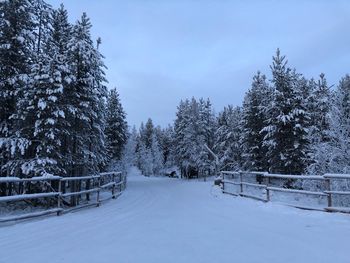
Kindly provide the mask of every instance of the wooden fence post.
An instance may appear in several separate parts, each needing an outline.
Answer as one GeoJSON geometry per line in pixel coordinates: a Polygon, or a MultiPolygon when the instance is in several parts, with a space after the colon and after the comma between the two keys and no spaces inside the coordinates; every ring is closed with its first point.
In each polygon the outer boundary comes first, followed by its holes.
{"type": "Polygon", "coordinates": [[[98,180],[98,184],[97,199],[97,207],[100,206],[100,188],[101,182],[101,178],[99,175],[98,180]]]}
{"type": "MultiPolygon", "coordinates": [[[[69,181],[68,184],[69,184],[70,192],[76,192],[76,182],[74,181],[69,181]]],[[[71,207],[72,206],[76,206],[77,204],[76,199],[78,198],[74,195],[73,194],[70,198],[71,207]]]]}
{"type": "Polygon", "coordinates": [[[222,177],[222,193],[226,192],[225,191],[225,187],[224,189],[225,185],[225,174],[222,172],[221,171],[222,177]]]}
{"type": "MultiPolygon", "coordinates": [[[[266,179],[266,201],[269,202],[270,200],[270,190],[268,189],[269,187],[270,181],[270,177],[265,177],[266,179]]],[[[264,174],[267,175],[269,174],[264,174]]]]}
{"type": "MultiPolygon", "coordinates": [[[[77,183],[77,192],[80,192],[82,189],[82,180],[78,180],[77,183]]],[[[77,205],[79,205],[80,201],[82,198],[83,197],[79,194],[78,196],[77,194],[77,205]]]]}
{"type": "MultiPolygon", "coordinates": [[[[89,180],[86,180],[86,185],[85,190],[90,190],[91,179],[87,179],[89,180]]],[[[89,201],[90,201],[90,193],[86,193],[86,200],[89,201]]]]}
{"type": "Polygon", "coordinates": [[[62,181],[60,178],[61,186],[61,191],[63,194],[66,193],[66,181],[62,181]]]}
{"type": "MultiPolygon", "coordinates": [[[[59,193],[57,197],[57,208],[60,209],[61,207],[61,187],[62,181],[60,180],[58,180],[58,193],[59,193]]],[[[57,216],[59,216],[61,214],[59,210],[57,212],[57,216]]]]}
{"type": "Polygon", "coordinates": [[[115,195],[116,183],[116,175],[113,171],[112,178],[112,182],[114,183],[112,187],[112,198],[115,199],[115,195]]]}
{"type": "Polygon", "coordinates": [[[243,183],[242,185],[243,181],[243,173],[241,172],[239,172],[240,180],[240,194],[243,194],[243,183]]]}
{"type": "Polygon", "coordinates": [[[123,178],[123,177],[122,173],[119,173],[119,192],[120,194],[123,190],[124,186],[124,181],[122,184],[123,178]]]}
{"type": "Polygon", "coordinates": [[[326,181],[326,190],[328,191],[327,196],[328,209],[330,207],[332,207],[332,194],[330,193],[331,189],[331,182],[330,178],[326,178],[325,183],[326,181]]]}

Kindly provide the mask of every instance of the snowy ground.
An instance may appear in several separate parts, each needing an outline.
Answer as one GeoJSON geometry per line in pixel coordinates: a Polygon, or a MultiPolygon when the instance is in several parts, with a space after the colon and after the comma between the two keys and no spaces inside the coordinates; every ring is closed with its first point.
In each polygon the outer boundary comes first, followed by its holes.
{"type": "Polygon", "coordinates": [[[140,262],[144,263],[217,262],[315,262],[350,263],[350,216],[346,215],[304,211],[271,203],[267,204],[252,200],[222,195],[218,189],[213,187],[211,182],[186,181],[164,178],[145,178],[135,173],[128,178],[128,190],[117,200],[113,200],[97,208],[88,209],[58,217],[49,217],[25,222],[0,228],[0,263],[17,262],[35,263],[44,262],[107,263],[140,262]]]}

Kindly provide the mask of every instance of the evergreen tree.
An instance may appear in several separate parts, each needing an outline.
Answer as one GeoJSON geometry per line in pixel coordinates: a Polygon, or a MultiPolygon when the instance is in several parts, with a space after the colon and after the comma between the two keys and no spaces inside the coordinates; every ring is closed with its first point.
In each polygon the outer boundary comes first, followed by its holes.
{"type": "Polygon", "coordinates": [[[16,114],[18,98],[23,96],[22,92],[27,83],[30,70],[30,65],[32,61],[33,55],[32,51],[34,46],[34,34],[35,24],[33,20],[32,7],[32,3],[28,0],[5,0],[0,2],[0,162],[1,168],[0,175],[18,175],[16,162],[24,152],[30,142],[24,138],[20,137],[15,127],[16,121],[12,116],[16,114]]]}
{"type": "Polygon", "coordinates": [[[139,146],[138,154],[139,162],[139,168],[144,176],[151,176],[153,173],[153,158],[152,154],[151,149],[147,148],[143,142],[141,142],[139,146]]]}
{"type": "Polygon", "coordinates": [[[307,167],[310,162],[310,148],[309,133],[311,120],[310,109],[310,102],[311,92],[308,81],[300,75],[296,75],[294,87],[295,87],[295,98],[293,110],[294,120],[293,124],[294,126],[294,151],[292,148],[291,152],[292,162],[294,165],[293,171],[297,174],[301,174],[305,172],[307,167]]]}
{"type": "Polygon", "coordinates": [[[205,146],[205,145],[212,149],[213,149],[214,145],[215,122],[215,118],[212,109],[211,103],[209,99],[205,100],[201,98],[198,103],[198,109],[199,113],[198,120],[198,133],[196,137],[197,138],[200,151],[197,165],[204,175],[209,175],[211,171],[215,170],[215,165],[214,158],[208,151],[205,146]]]}
{"type": "Polygon", "coordinates": [[[326,118],[323,124],[326,125],[330,125],[324,141],[320,140],[319,143],[314,145],[314,163],[311,164],[309,168],[309,172],[321,174],[328,173],[350,173],[350,160],[349,156],[350,148],[349,138],[350,134],[350,76],[346,75],[340,82],[333,96],[334,98],[332,102],[329,114],[325,114],[326,118]]]}
{"type": "Polygon", "coordinates": [[[188,119],[189,113],[188,114],[189,108],[189,100],[182,101],[181,99],[179,106],[178,105],[177,110],[176,117],[174,125],[174,130],[175,134],[174,135],[175,159],[178,166],[180,167],[182,176],[184,174],[188,164],[188,157],[186,151],[187,150],[185,138],[189,136],[189,134],[187,134],[186,127],[188,123],[188,119]]]}
{"type": "Polygon", "coordinates": [[[268,152],[270,171],[274,173],[293,174],[302,174],[305,168],[307,156],[307,144],[306,139],[308,130],[305,126],[307,118],[307,114],[303,106],[301,97],[298,90],[298,85],[300,85],[300,76],[287,66],[287,62],[285,56],[281,56],[278,49],[276,55],[273,59],[273,64],[271,67],[273,77],[272,81],[275,90],[274,101],[270,106],[268,114],[269,118],[266,123],[267,125],[262,131],[267,133],[264,139],[264,145],[268,147],[268,152]]]}
{"type": "Polygon", "coordinates": [[[159,175],[164,166],[164,155],[160,144],[161,132],[159,127],[155,128],[152,120],[149,118],[145,126],[142,122],[140,129],[140,133],[136,152],[137,152],[138,166],[142,173],[147,176],[154,175],[159,175]]]}
{"type": "Polygon", "coordinates": [[[64,109],[64,120],[58,123],[60,131],[60,136],[59,136],[61,145],[60,150],[60,157],[59,166],[62,167],[63,175],[69,171],[72,165],[71,140],[73,130],[71,126],[72,119],[71,116],[71,111],[75,109],[72,103],[70,86],[74,79],[73,71],[71,71],[70,61],[68,47],[70,40],[72,30],[72,26],[68,21],[68,13],[62,4],[57,10],[53,10],[51,14],[51,31],[49,40],[49,44],[51,47],[49,50],[49,54],[53,61],[52,62],[59,68],[60,74],[60,79],[63,90],[63,93],[60,100],[58,100],[60,104],[64,109]]]}
{"type": "Polygon", "coordinates": [[[108,156],[105,141],[106,113],[106,99],[108,95],[106,84],[107,82],[104,71],[106,67],[103,61],[104,57],[99,51],[99,48],[102,43],[101,38],[98,38],[96,42],[96,47],[93,46],[91,60],[92,65],[91,66],[93,79],[92,80],[92,86],[93,88],[90,100],[91,108],[95,111],[91,113],[90,121],[90,125],[91,129],[89,139],[89,146],[90,156],[89,160],[91,164],[95,171],[101,170],[107,164],[108,160],[108,156]]]}
{"type": "Polygon", "coordinates": [[[329,167],[329,159],[330,154],[329,149],[329,144],[331,139],[330,134],[330,123],[331,121],[330,116],[332,105],[332,101],[331,96],[332,94],[328,85],[324,74],[320,74],[320,79],[316,82],[314,79],[310,80],[310,86],[312,89],[312,93],[310,105],[311,120],[310,124],[309,139],[311,146],[311,150],[310,156],[311,162],[308,167],[308,172],[314,174],[322,174],[328,172],[330,172],[329,167]]]}
{"type": "Polygon", "coordinates": [[[216,141],[215,142],[215,151],[218,155],[220,164],[220,168],[226,170],[232,170],[236,171],[241,170],[242,166],[242,145],[241,141],[242,135],[242,111],[240,107],[234,107],[230,105],[227,107],[225,107],[223,111],[219,113],[218,120],[218,127],[215,134],[216,141]]]}
{"type": "Polygon", "coordinates": [[[119,95],[116,89],[112,89],[109,94],[107,101],[106,127],[105,131],[107,143],[107,150],[111,159],[120,160],[122,155],[123,150],[127,140],[127,124],[125,120],[126,116],[122,106],[120,102],[119,95]]]}
{"type": "Polygon", "coordinates": [[[141,125],[140,132],[140,138],[141,140],[144,144],[147,149],[151,148],[152,142],[152,138],[154,131],[154,127],[153,122],[151,118],[149,118],[146,123],[145,126],[141,125]]]}
{"type": "Polygon", "coordinates": [[[190,100],[181,101],[178,110],[174,128],[175,134],[174,138],[176,157],[176,161],[181,170],[183,175],[188,176],[192,173],[198,174],[199,173],[203,174],[210,173],[214,167],[213,162],[205,146],[211,147],[213,145],[214,137],[213,139],[215,123],[209,99],[206,103],[202,98],[198,101],[193,98],[190,100]]]}
{"type": "Polygon", "coordinates": [[[63,58],[67,57],[67,48],[70,41],[70,35],[72,31],[72,27],[70,23],[68,21],[68,13],[66,9],[64,7],[62,3],[59,8],[56,10],[52,10],[51,15],[51,31],[50,36],[51,36],[48,41],[55,47],[56,51],[56,56],[62,57],[60,58],[63,62],[65,60],[63,58]]]}
{"type": "Polygon", "coordinates": [[[164,129],[158,129],[159,131],[159,135],[157,136],[158,140],[161,150],[163,153],[163,162],[166,167],[170,167],[174,165],[174,141],[173,143],[174,137],[174,132],[173,127],[169,125],[169,126],[164,129]]]}
{"type": "Polygon", "coordinates": [[[152,138],[152,142],[150,150],[151,151],[152,159],[152,174],[155,175],[160,175],[161,172],[164,167],[163,160],[163,154],[161,149],[157,138],[155,133],[153,133],[152,138]]]}
{"type": "Polygon", "coordinates": [[[68,46],[69,54],[70,69],[73,73],[73,80],[69,86],[67,93],[69,112],[68,110],[71,127],[70,134],[72,134],[71,143],[71,151],[72,161],[71,174],[78,175],[97,171],[106,164],[106,157],[104,133],[105,112],[104,107],[104,103],[106,95],[105,79],[103,70],[104,66],[102,60],[102,56],[94,46],[90,34],[91,23],[85,13],[73,28],[70,41],[68,46]]]}
{"type": "Polygon", "coordinates": [[[128,137],[127,142],[124,148],[123,153],[123,160],[127,166],[137,166],[137,144],[138,136],[137,131],[135,125],[128,137]]]}
{"type": "Polygon", "coordinates": [[[309,85],[311,94],[310,99],[310,113],[311,117],[310,124],[310,139],[314,145],[320,142],[324,142],[328,140],[329,121],[328,116],[330,111],[331,105],[331,92],[324,74],[320,74],[320,78],[317,82],[313,79],[310,80],[309,85]]]}
{"type": "Polygon", "coordinates": [[[60,158],[59,152],[61,144],[60,135],[62,126],[59,124],[65,121],[65,115],[63,105],[61,104],[62,100],[63,88],[60,69],[57,64],[46,55],[42,54],[37,60],[37,63],[33,66],[31,77],[32,80],[25,90],[25,94],[19,102],[19,110],[17,114],[21,121],[19,130],[21,135],[31,141],[31,145],[26,153],[25,161],[21,165],[22,172],[27,176],[54,175],[65,173],[59,167],[58,163],[60,158]]]}
{"type": "Polygon", "coordinates": [[[180,103],[176,121],[175,122],[176,149],[177,157],[177,162],[182,171],[181,174],[187,177],[192,173],[197,173],[197,175],[199,171],[198,162],[197,164],[198,154],[201,150],[198,144],[200,138],[197,138],[198,126],[198,103],[193,97],[191,101],[187,100],[180,103]]]}
{"type": "Polygon", "coordinates": [[[50,34],[51,24],[50,26],[51,20],[52,7],[49,4],[42,0],[31,0],[32,4],[32,11],[34,19],[35,27],[34,35],[35,39],[34,41],[35,45],[34,48],[34,52],[38,55],[43,52],[48,41],[50,34]]]}
{"type": "Polygon", "coordinates": [[[68,43],[66,38],[69,33],[70,29],[68,22],[67,14],[63,7],[56,11],[52,11],[52,19],[45,18],[50,10],[48,6],[42,1],[37,1],[34,7],[38,7],[37,14],[40,20],[37,24],[38,30],[37,45],[30,75],[30,80],[23,90],[23,95],[18,102],[19,108],[15,116],[20,120],[18,130],[21,136],[31,142],[30,146],[26,152],[24,160],[18,163],[23,174],[29,176],[63,175],[66,173],[63,156],[60,152],[62,145],[62,136],[67,133],[69,125],[66,119],[66,108],[64,95],[64,91],[70,81],[70,75],[69,71],[66,51],[63,45],[68,43]],[[62,31],[66,35],[60,34],[62,31]],[[53,28],[49,31],[48,32],[48,28],[53,28]],[[51,22],[51,26],[47,23],[51,22]]]}
{"type": "Polygon", "coordinates": [[[247,93],[244,99],[242,117],[243,140],[244,156],[244,164],[243,166],[245,170],[256,171],[268,171],[268,160],[266,157],[268,148],[263,145],[263,139],[266,133],[262,131],[268,118],[267,113],[267,109],[273,98],[273,92],[266,81],[266,77],[259,72],[253,77],[251,89],[247,93]]]}
{"type": "MultiPolygon", "coordinates": [[[[106,81],[104,70],[103,56],[99,51],[100,39],[97,40],[97,46],[92,42],[90,32],[91,24],[85,13],[73,28],[69,23],[67,12],[62,5],[58,10],[52,10],[50,5],[43,0],[5,0],[0,2],[0,176],[45,176],[58,174],[75,176],[97,172],[106,166],[107,158],[105,144],[105,124],[107,90],[105,85],[106,81]]],[[[125,115],[117,95],[117,109],[111,109],[118,111],[122,121],[117,120],[121,132],[120,145],[125,144],[126,140],[126,128],[125,115]]],[[[117,156],[121,157],[122,148],[119,148],[117,156]]]]}

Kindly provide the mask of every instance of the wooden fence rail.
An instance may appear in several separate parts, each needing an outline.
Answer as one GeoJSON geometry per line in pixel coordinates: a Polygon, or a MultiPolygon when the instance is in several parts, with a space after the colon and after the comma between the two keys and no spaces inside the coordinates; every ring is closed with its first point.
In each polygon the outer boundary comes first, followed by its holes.
{"type": "Polygon", "coordinates": [[[243,172],[221,171],[222,189],[223,193],[239,196],[247,197],[267,202],[271,201],[271,194],[277,192],[282,192],[288,194],[300,195],[304,197],[315,197],[320,199],[324,198],[326,200],[324,206],[318,207],[305,205],[305,199],[298,199],[296,203],[289,204],[291,203],[281,202],[287,205],[299,208],[311,210],[316,210],[332,212],[339,212],[350,213],[350,175],[338,174],[326,174],[322,176],[314,175],[306,176],[308,175],[290,175],[270,174],[266,172],[243,172]],[[296,182],[302,183],[305,181],[313,181],[315,186],[307,190],[302,187],[295,187],[296,182]],[[347,196],[346,205],[342,204],[335,207],[333,204],[335,200],[339,200],[339,196],[347,196]],[[346,181],[341,190],[331,188],[337,185],[335,181],[346,181]],[[248,187],[255,188],[255,192],[244,190],[248,187]]]}
{"type": "Polygon", "coordinates": [[[105,200],[117,198],[126,188],[126,176],[119,172],[108,172],[93,176],[75,177],[62,177],[56,176],[44,178],[45,177],[36,177],[23,179],[11,177],[0,177],[0,185],[6,184],[9,190],[9,194],[5,196],[0,196],[0,203],[7,202],[13,202],[34,200],[37,201],[44,199],[51,202],[50,208],[43,211],[33,212],[24,214],[5,217],[0,217],[0,223],[25,219],[56,213],[57,215],[90,206],[98,206],[105,200]],[[111,195],[101,197],[101,192],[111,191],[111,195]],[[92,202],[91,199],[93,193],[96,193],[92,202]],[[36,184],[40,184],[35,187],[32,186],[36,184]],[[33,194],[33,187],[36,192],[33,194]],[[29,188],[30,193],[27,192],[29,188]]]}

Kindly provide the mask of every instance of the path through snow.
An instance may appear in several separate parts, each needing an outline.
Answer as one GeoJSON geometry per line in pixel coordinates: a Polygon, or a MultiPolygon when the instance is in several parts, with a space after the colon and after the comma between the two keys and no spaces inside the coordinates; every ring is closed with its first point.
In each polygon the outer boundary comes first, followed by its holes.
{"type": "Polygon", "coordinates": [[[304,211],[275,204],[267,204],[252,200],[224,195],[209,182],[187,181],[164,178],[146,178],[135,172],[128,179],[128,189],[119,199],[108,202],[97,208],[88,209],[58,217],[50,217],[21,223],[0,228],[0,263],[15,263],[19,262],[34,263],[48,262],[121,263],[127,262],[136,263],[176,263],[257,262],[315,262],[350,263],[350,216],[346,215],[304,211]]]}

